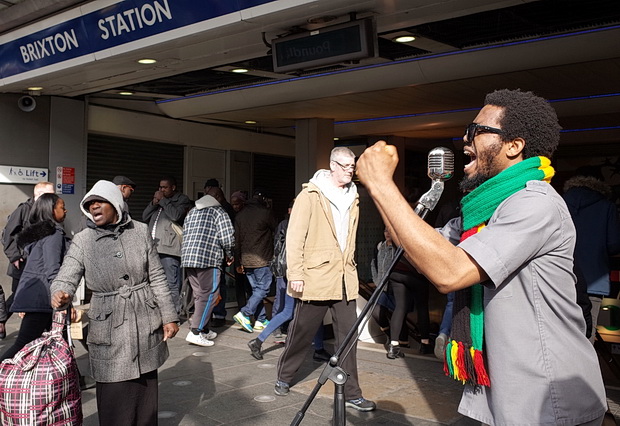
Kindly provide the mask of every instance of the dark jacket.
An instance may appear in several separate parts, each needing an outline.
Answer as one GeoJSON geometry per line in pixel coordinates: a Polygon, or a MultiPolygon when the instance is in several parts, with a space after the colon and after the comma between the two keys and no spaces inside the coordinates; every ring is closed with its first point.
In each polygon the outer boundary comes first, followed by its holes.
{"type": "Polygon", "coordinates": [[[18,206],[8,218],[7,223],[2,233],[2,239],[4,252],[9,261],[7,273],[11,277],[19,279],[23,270],[23,263],[18,270],[13,264],[13,262],[20,259],[22,254],[15,240],[18,234],[29,224],[28,219],[34,201],[31,197],[28,200],[19,204],[18,206]]]}
{"type": "Polygon", "coordinates": [[[50,286],[52,281],[57,275],[69,244],[62,227],[49,221],[44,221],[32,225],[24,229],[16,238],[17,245],[23,248],[26,261],[14,298],[11,308],[11,312],[53,312],[50,303],[50,286]]]}
{"type": "Polygon", "coordinates": [[[235,261],[240,263],[244,268],[256,268],[268,266],[272,260],[274,247],[273,244],[273,234],[277,224],[276,220],[271,210],[262,204],[258,200],[254,199],[247,202],[242,210],[235,216],[235,261]]]}
{"type": "Polygon", "coordinates": [[[580,269],[587,284],[588,294],[603,295],[608,295],[610,291],[609,267],[609,257],[620,252],[620,225],[615,204],[608,200],[606,195],[610,192],[610,187],[603,182],[591,177],[576,176],[568,180],[565,185],[565,193],[563,197],[568,207],[577,232],[576,244],[574,253],[575,263],[580,269]]]}

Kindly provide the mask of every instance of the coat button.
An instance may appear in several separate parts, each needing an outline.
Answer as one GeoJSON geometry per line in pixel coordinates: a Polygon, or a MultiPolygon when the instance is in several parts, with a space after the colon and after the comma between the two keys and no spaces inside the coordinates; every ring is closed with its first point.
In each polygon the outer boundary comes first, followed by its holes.
{"type": "Polygon", "coordinates": [[[122,277],[122,279],[127,280],[129,280],[129,276],[130,275],[126,274],[122,277]]]}
{"type": "Polygon", "coordinates": [[[119,237],[115,236],[114,235],[113,240],[117,240],[118,238],[119,237]]]}
{"type": "Polygon", "coordinates": [[[122,251],[121,253],[120,251],[118,252],[114,255],[114,257],[121,258],[123,257],[122,251]]]}

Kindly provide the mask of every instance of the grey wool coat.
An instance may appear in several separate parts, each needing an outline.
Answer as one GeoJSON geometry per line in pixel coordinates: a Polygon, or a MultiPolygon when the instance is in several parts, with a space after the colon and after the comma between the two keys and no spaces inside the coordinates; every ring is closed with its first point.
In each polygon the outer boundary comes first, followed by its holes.
{"type": "Polygon", "coordinates": [[[167,343],[163,341],[163,324],[179,321],[172,301],[165,275],[146,224],[133,221],[126,214],[119,224],[99,228],[89,221],[88,227],[76,234],[59,272],[51,287],[51,295],[58,291],[64,291],[73,296],[83,275],[87,287],[93,292],[90,309],[88,314],[90,321],[88,337],[89,356],[92,375],[97,382],[116,382],[134,379],[161,366],[168,357],[167,343]]]}

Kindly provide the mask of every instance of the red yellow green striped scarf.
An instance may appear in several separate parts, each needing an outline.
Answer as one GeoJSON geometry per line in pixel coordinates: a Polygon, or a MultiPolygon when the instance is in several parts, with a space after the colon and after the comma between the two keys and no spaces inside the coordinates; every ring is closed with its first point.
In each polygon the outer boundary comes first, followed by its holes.
{"type": "MultiPolygon", "coordinates": [[[[445,373],[456,380],[476,386],[491,386],[483,355],[484,314],[483,305],[483,288],[481,284],[476,284],[471,287],[455,292],[450,342],[446,345],[444,368],[445,373]]],[[[527,182],[533,180],[543,180],[549,182],[554,173],[548,158],[540,156],[527,159],[508,168],[484,183],[462,199],[462,215],[464,232],[461,237],[461,241],[481,231],[501,203],[507,198],[525,187],[527,182]]]]}

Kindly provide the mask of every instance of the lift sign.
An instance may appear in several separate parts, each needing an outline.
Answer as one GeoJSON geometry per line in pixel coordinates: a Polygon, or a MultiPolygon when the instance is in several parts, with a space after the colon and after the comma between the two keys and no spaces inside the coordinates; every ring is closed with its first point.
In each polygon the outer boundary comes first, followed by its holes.
{"type": "Polygon", "coordinates": [[[0,166],[0,183],[34,184],[49,180],[48,169],[23,166],[0,166]]]}

